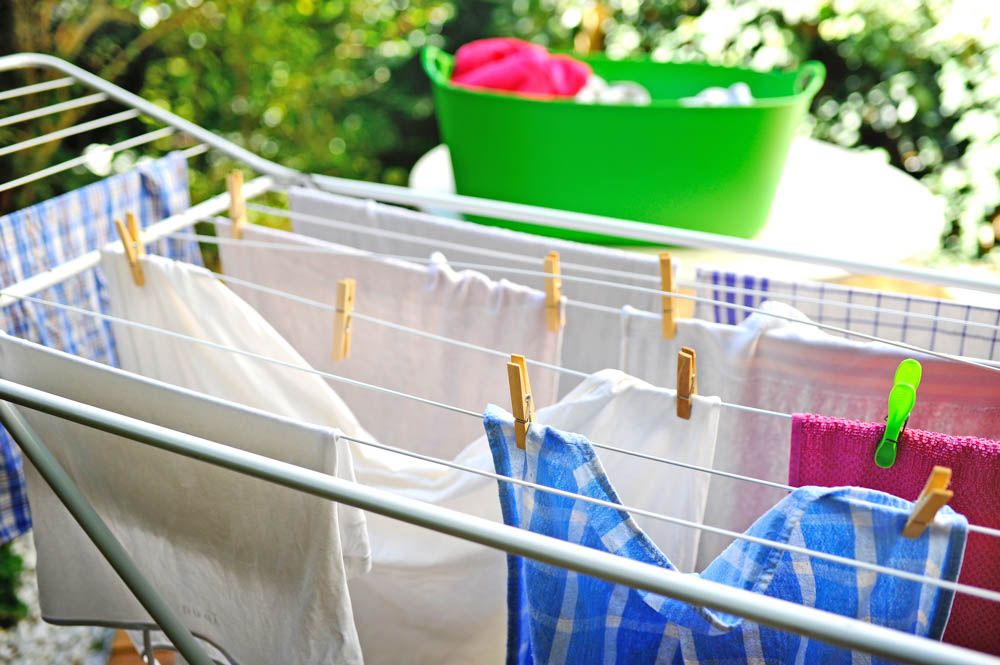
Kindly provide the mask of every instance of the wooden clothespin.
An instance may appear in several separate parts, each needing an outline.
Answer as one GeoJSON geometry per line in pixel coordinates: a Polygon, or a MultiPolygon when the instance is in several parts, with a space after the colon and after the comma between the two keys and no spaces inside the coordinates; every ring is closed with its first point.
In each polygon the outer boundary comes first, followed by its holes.
{"type": "Polygon", "coordinates": [[[903,530],[903,536],[909,538],[918,538],[934,520],[938,510],[947,504],[953,496],[953,491],[947,489],[950,483],[952,472],[950,468],[935,465],[923,489],[903,530]]]}
{"type": "Polygon", "coordinates": [[[511,361],[507,365],[509,386],[513,413],[515,421],[515,435],[516,443],[519,449],[525,449],[526,436],[530,423],[534,421],[535,412],[525,357],[518,355],[511,355],[511,361]]]}
{"type": "Polygon", "coordinates": [[[143,286],[145,282],[143,270],[139,259],[146,254],[145,248],[142,242],[138,223],[134,214],[129,211],[126,215],[126,221],[124,225],[120,219],[114,219],[115,226],[122,243],[126,259],[129,265],[135,285],[143,286]]]}
{"type": "Polygon", "coordinates": [[[546,303],[546,315],[548,330],[554,332],[560,331],[564,324],[564,316],[561,302],[562,298],[561,285],[562,287],[559,254],[555,251],[550,251],[544,261],[544,271],[550,276],[545,279],[546,303]]]}
{"type": "Polygon", "coordinates": [[[337,289],[335,310],[333,356],[335,362],[344,360],[349,357],[351,342],[351,328],[352,314],[355,302],[356,283],[354,279],[347,278],[337,281],[337,289]]]}
{"type": "Polygon", "coordinates": [[[691,397],[697,393],[696,351],[689,347],[683,347],[678,353],[677,378],[677,389],[676,412],[678,417],[685,419],[690,419],[693,401],[691,397]]]}
{"type": "MultiPolygon", "coordinates": [[[[662,335],[664,339],[674,339],[676,332],[676,324],[674,319],[673,298],[665,294],[662,298],[662,335]]],[[[664,252],[659,254],[661,285],[661,291],[671,293],[674,291],[673,274],[670,253],[664,252]]]]}
{"type": "Polygon", "coordinates": [[[247,222],[246,204],[243,192],[244,176],[242,171],[233,169],[227,176],[226,180],[227,188],[230,199],[229,216],[232,224],[231,233],[231,237],[235,239],[242,239],[243,235],[243,227],[247,222]]]}

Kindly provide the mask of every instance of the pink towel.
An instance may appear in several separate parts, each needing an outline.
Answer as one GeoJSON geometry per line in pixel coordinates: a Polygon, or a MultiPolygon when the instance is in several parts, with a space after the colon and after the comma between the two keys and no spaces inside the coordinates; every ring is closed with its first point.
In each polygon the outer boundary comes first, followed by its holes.
{"type": "Polygon", "coordinates": [[[591,73],[589,66],[568,56],[549,54],[544,47],[520,40],[509,38],[494,38],[474,41],[464,45],[456,52],[451,82],[464,87],[493,89],[539,96],[572,97],[585,85],[591,73]]]}
{"type": "MultiPolygon", "coordinates": [[[[900,439],[895,465],[888,469],[880,469],[872,460],[885,425],[812,415],[797,414],[793,417],[789,471],[790,485],[857,486],[884,491],[909,500],[917,499],[935,464],[951,468],[954,496],[949,505],[966,516],[970,524],[1000,529],[1000,442],[973,437],[957,437],[907,428],[900,439]]],[[[944,635],[944,641],[996,655],[1000,653],[1000,604],[958,593],[955,597],[952,613],[944,635]]],[[[959,583],[1000,591],[1000,538],[970,532],[959,583]]]]}

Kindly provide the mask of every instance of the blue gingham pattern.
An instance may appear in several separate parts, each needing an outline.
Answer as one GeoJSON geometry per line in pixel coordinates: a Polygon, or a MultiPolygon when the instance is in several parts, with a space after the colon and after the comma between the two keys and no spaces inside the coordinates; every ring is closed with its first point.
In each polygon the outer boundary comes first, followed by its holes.
{"type": "MultiPolygon", "coordinates": [[[[52,268],[116,239],[114,219],[125,219],[125,212],[134,212],[142,228],[189,208],[187,163],[182,154],[172,153],[160,159],[146,161],[131,170],[19,211],[0,217],[0,287],[5,287],[52,268]]],[[[7,333],[106,364],[117,365],[117,358],[110,324],[93,318],[26,302],[19,302],[0,310],[0,325],[7,333]]],[[[31,521],[19,450],[4,430],[0,430],[0,544],[30,530],[31,521]]],[[[109,311],[105,277],[97,267],[39,293],[37,297],[91,310],[109,311]]],[[[200,265],[200,252],[195,242],[168,238],[148,245],[148,251],[200,265]]]]}
{"type": "Polygon", "coordinates": [[[696,295],[722,302],[714,303],[696,303],[695,318],[736,326],[753,312],[728,306],[724,303],[757,308],[765,299],[777,300],[791,305],[816,322],[910,344],[938,352],[987,360],[1000,360],[1000,308],[974,306],[932,298],[907,295],[819,282],[791,282],[754,275],[699,268],[696,272],[696,295]],[[896,311],[873,311],[858,309],[858,305],[896,311]],[[923,315],[953,319],[959,322],[930,319],[923,315]],[[961,322],[984,324],[991,327],[968,325],[961,322]]]}
{"type": "MultiPolygon", "coordinates": [[[[852,663],[852,655],[845,650],[736,617],[518,557],[508,557],[508,663],[561,665],[677,663],[852,663]]],[[[965,518],[948,509],[940,511],[938,521],[917,540],[900,536],[912,504],[887,494],[868,489],[803,487],[795,490],[749,528],[749,535],[953,581],[958,577],[968,526],[965,518]]],[[[705,579],[939,640],[950,612],[953,592],[737,540],[700,575],[705,579]]],[[[600,506],[500,481],[500,497],[505,523],[680,573],[623,510],[600,506]]],[[[621,503],[587,439],[535,424],[530,430],[524,451],[515,445],[512,416],[492,405],[483,418],[498,473],[615,503],[621,503]]],[[[656,480],[632,478],[628,482],[651,482],[656,480]]]]}

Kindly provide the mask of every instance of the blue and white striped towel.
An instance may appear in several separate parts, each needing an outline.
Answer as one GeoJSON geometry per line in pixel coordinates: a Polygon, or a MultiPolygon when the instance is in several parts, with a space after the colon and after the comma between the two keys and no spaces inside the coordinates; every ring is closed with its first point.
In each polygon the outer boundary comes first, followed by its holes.
{"type": "MultiPolygon", "coordinates": [[[[100,247],[117,238],[113,219],[125,219],[125,212],[134,212],[142,228],[189,208],[187,161],[180,152],[174,152],[162,158],[144,163],[131,170],[35,205],[0,217],[0,289],[50,269],[100,247]]],[[[117,358],[110,324],[92,317],[21,301],[0,310],[0,327],[9,334],[103,363],[117,365],[117,358]]],[[[31,521],[19,450],[4,430],[0,429],[0,544],[30,530],[31,521]]],[[[108,302],[104,277],[97,267],[39,293],[36,297],[90,310],[107,311],[108,302]]],[[[168,238],[148,245],[149,251],[188,262],[201,264],[197,243],[168,238]]]]}
{"type": "Polygon", "coordinates": [[[695,318],[736,326],[752,313],[740,307],[758,307],[764,300],[776,300],[793,306],[815,322],[910,344],[934,351],[986,360],[1000,360],[1000,308],[976,306],[932,298],[907,295],[819,282],[792,282],[754,275],[699,268],[696,272],[696,296],[722,302],[714,303],[696,302],[695,318]],[[865,308],[896,311],[873,311],[865,308]],[[946,322],[937,317],[956,320],[946,322]]]}
{"type": "MultiPolygon", "coordinates": [[[[639,665],[657,663],[851,663],[853,657],[846,650],[725,614],[579,574],[539,562],[508,556],[508,664],[639,665]]],[[[795,490],[749,528],[749,535],[953,581],[959,573],[968,527],[965,517],[943,508],[935,524],[916,540],[901,537],[912,503],[868,489],[803,487],[795,490]]],[[[918,635],[940,639],[950,611],[953,592],[737,539],[701,574],[702,578],[918,635]]],[[[500,498],[505,523],[674,571],[674,567],[626,512],[500,481],[500,498]]],[[[483,418],[498,473],[613,503],[621,503],[590,443],[583,437],[536,425],[531,426],[524,451],[516,448],[512,416],[491,404],[483,418]]]]}

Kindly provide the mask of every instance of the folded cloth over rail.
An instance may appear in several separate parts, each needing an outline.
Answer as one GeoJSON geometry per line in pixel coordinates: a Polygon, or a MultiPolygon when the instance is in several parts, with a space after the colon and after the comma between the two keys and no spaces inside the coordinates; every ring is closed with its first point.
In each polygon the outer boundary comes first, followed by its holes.
{"type": "MultiPolygon", "coordinates": [[[[175,152],[160,159],[144,163],[125,173],[111,177],[32,206],[0,217],[0,289],[56,267],[116,239],[114,219],[124,219],[127,212],[135,214],[140,225],[144,227],[187,209],[189,205],[187,162],[181,153],[175,152]]],[[[0,328],[10,334],[100,362],[115,365],[117,358],[110,326],[101,320],[21,300],[0,310],[0,328]]],[[[30,529],[31,519],[24,484],[20,453],[5,431],[0,430],[0,544],[30,529]]],[[[103,312],[108,304],[104,277],[96,267],[39,293],[36,297],[103,312]]],[[[200,251],[195,243],[175,239],[157,241],[149,246],[149,251],[200,264],[200,251]]]]}
{"type": "MultiPolygon", "coordinates": [[[[969,437],[955,437],[907,427],[900,438],[895,464],[884,470],[873,463],[875,449],[884,431],[884,423],[870,423],[797,413],[793,418],[789,475],[789,484],[833,486],[850,484],[874,489],[913,499],[918,497],[934,466],[945,466],[952,470],[951,490],[955,493],[949,505],[966,516],[975,525],[1000,529],[1000,441],[969,437]]],[[[1000,656],[1000,603],[961,594],[955,601],[944,641],[1000,656]]],[[[1000,538],[973,533],[969,539],[959,581],[972,586],[1000,591],[1000,538]]]]}
{"type": "MultiPolygon", "coordinates": [[[[789,322],[757,313],[736,327],[695,319],[679,320],[675,340],[662,339],[659,316],[628,309],[624,312],[623,367],[628,373],[658,385],[672,386],[676,381],[677,352],[685,345],[697,351],[698,387],[701,392],[719,396],[722,401],[785,413],[808,412],[877,422],[883,420],[894,373],[901,359],[913,355],[923,364],[923,379],[909,426],[956,435],[1000,438],[1000,381],[989,370],[914,353],[879,343],[854,341],[836,337],[816,328],[800,313],[783,303],[768,301],[761,306],[764,310],[801,321],[789,322]]],[[[787,482],[791,421],[787,418],[723,408],[715,464],[716,469],[781,483],[787,482]]],[[[740,532],[782,496],[779,491],[713,475],[706,514],[706,523],[740,532]]],[[[700,539],[699,570],[708,564],[730,541],[725,537],[707,533],[700,539]]]]}
{"type": "MultiPolygon", "coordinates": [[[[293,228],[299,233],[379,253],[424,257],[434,250],[441,250],[458,268],[463,261],[499,267],[480,269],[494,279],[504,278],[540,289],[544,288],[544,276],[522,274],[516,271],[542,271],[544,256],[550,251],[559,251],[563,275],[610,281],[620,284],[659,288],[659,264],[656,256],[544,237],[415,212],[397,207],[298,188],[291,188],[289,203],[292,213],[312,216],[319,219],[293,218],[293,228]]],[[[584,308],[568,302],[562,352],[563,365],[586,373],[618,366],[619,323],[614,313],[584,308]]],[[[563,292],[569,299],[617,309],[624,304],[651,311],[661,311],[661,296],[602,284],[583,283],[564,280],[563,292]]],[[[560,395],[566,394],[576,383],[565,376],[560,384],[560,395]]]]}
{"type": "MultiPolygon", "coordinates": [[[[339,396],[328,389],[321,377],[220,349],[116,322],[113,326],[122,368],[144,376],[313,424],[335,427],[349,436],[369,437],[339,396]],[[302,395],[315,395],[314,399],[300,399],[302,395]]],[[[100,264],[107,279],[110,313],[117,317],[246,351],[256,351],[287,365],[309,367],[305,360],[286,344],[273,344],[263,351],[258,340],[281,338],[262,317],[204,268],[151,255],[142,261],[146,285],[136,286],[120,246],[103,251],[100,264]]],[[[340,504],[339,521],[348,576],[364,573],[370,566],[370,552],[363,511],[340,504]]],[[[354,466],[350,445],[337,445],[335,452],[340,476],[354,480],[354,466]]]]}
{"type": "MultiPolygon", "coordinates": [[[[504,280],[495,281],[476,271],[453,271],[439,254],[431,266],[375,257],[366,252],[293,233],[249,225],[243,232],[248,243],[221,245],[221,257],[226,275],[333,306],[339,279],[354,278],[357,283],[355,312],[428,333],[492,349],[521,354],[533,360],[559,366],[563,332],[547,330],[545,293],[504,280]],[[256,242],[298,246],[303,252],[258,247],[256,242]]],[[[315,368],[351,379],[473,410],[508,397],[506,366],[510,356],[492,355],[354,317],[350,357],[338,362],[330,354],[334,317],[331,311],[231,281],[230,287],[257,311],[315,368]]],[[[453,457],[482,432],[476,419],[394,396],[332,381],[332,385],[366,429],[383,442],[440,457],[453,457]]],[[[532,367],[532,387],[538,408],[556,402],[560,373],[550,369],[532,367]]]]}
{"type": "MultiPolygon", "coordinates": [[[[155,589],[194,633],[241,665],[362,663],[346,581],[345,550],[358,550],[366,545],[347,542],[364,533],[340,528],[336,504],[32,410],[23,411],[26,418],[117,537],[155,589]]],[[[327,474],[351,478],[340,451],[348,445],[333,429],[307,425],[170,386],[0,334],[0,373],[5,378],[88,404],[327,474]]],[[[42,617],[53,623],[155,628],[148,615],[48,486],[28,463],[28,489],[36,519],[34,534],[42,617]]],[[[147,289],[163,285],[147,262],[147,289]]],[[[119,347],[124,362],[128,344],[119,347]]]]}
{"type": "Polygon", "coordinates": [[[753,275],[698,268],[696,272],[697,295],[720,303],[697,302],[695,308],[695,318],[736,325],[752,314],[741,307],[757,307],[766,300],[776,300],[793,306],[817,323],[832,325],[862,333],[907,343],[934,351],[989,360],[1000,360],[1000,330],[965,324],[961,322],[1000,326],[1000,296],[995,307],[976,306],[940,299],[884,292],[856,287],[807,281],[788,281],[753,275]],[[960,322],[942,321],[936,317],[956,319],[960,322]],[[873,311],[860,307],[900,312],[873,311]]]}
{"type": "MultiPolygon", "coordinates": [[[[508,664],[618,663],[632,665],[663,663],[800,663],[852,662],[852,654],[844,649],[736,617],[587,576],[533,560],[510,555],[508,600],[510,611],[508,664]]],[[[901,534],[913,504],[882,492],[851,487],[831,488],[806,487],[796,490],[758,518],[747,535],[951,581],[957,578],[968,528],[965,518],[946,507],[920,539],[903,538],[901,534]]],[[[702,578],[937,640],[944,629],[955,592],[738,539],[700,574],[702,578]]],[[[505,523],[674,571],[674,566],[625,511],[500,481],[499,486],[505,523]]],[[[530,426],[524,451],[515,445],[512,416],[492,405],[483,417],[498,473],[615,504],[621,503],[609,477],[590,443],[584,437],[540,425],[530,426]]]]}
{"type": "MultiPolygon", "coordinates": [[[[501,552],[369,513],[367,522],[372,551],[372,571],[350,580],[351,600],[365,659],[369,665],[391,664],[430,665],[447,662],[496,664],[503,662],[506,610],[504,599],[505,561],[501,552]]],[[[711,464],[719,413],[718,399],[696,396],[692,420],[680,421],[671,415],[676,407],[674,394],[610,369],[590,376],[558,404],[537,410],[538,420],[583,433],[604,444],[701,466],[711,464]]],[[[351,415],[329,405],[340,399],[324,381],[305,384],[308,374],[223,352],[185,353],[194,344],[144,332],[122,357],[124,367],[151,371],[159,379],[313,423],[344,427],[350,435],[370,441],[351,415]],[[217,376],[236,376],[244,380],[213,380],[217,376]]],[[[286,358],[296,353],[270,326],[232,315],[250,309],[240,298],[198,269],[180,264],[161,272],[179,285],[150,280],[141,290],[133,287],[121,254],[106,256],[122,265],[120,270],[108,270],[119,284],[113,291],[117,298],[139,300],[122,309],[141,323],[163,326],[268,357],[286,358]],[[226,331],[227,324],[240,330],[226,331]]],[[[501,517],[493,479],[381,449],[356,444],[351,452],[359,483],[499,521],[501,517]]],[[[607,467],[631,479],[625,499],[654,510],[665,509],[681,519],[701,522],[709,477],[678,466],[652,463],[637,456],[607,451],[607,467]]],[[[699,532],[680,525],[650,521],[649,531],[684,567],[693,567],[699,532]]],[[[482,471],[492,471],[493,465],[485,438],[481,435],[451,461],[482,471]]],[[[312,331],[321,346],[329,341],[328,329],[317,327],[312,331]]],[[[407,439],[385,443],[407,449],[407,439]]],[[[505,376],[496,380],[505,387],[505,376]]]]}

